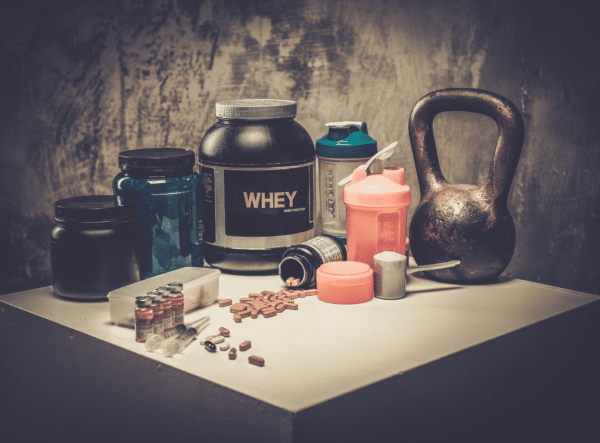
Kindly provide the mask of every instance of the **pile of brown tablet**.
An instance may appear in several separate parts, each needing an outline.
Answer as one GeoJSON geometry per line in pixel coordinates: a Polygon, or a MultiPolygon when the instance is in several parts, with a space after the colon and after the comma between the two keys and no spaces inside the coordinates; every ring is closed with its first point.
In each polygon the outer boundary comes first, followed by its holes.
{"type": "Polygon", "coordinates": [[[243,319],[249,317],[255,320],[260,314],[265,318],[270,318],[286,310],[298,310],[298,305],[293,301],[297,298],[303,298],[307,296],[317,295],[316,289],[298,290],[292,290],[286,289],[276,293],[271,291],[263,291],[258,294],[254,293],[245,298],[240,298],[238,303],[233,304],[233,299],[219,300],[219,307],[225,307],[230,306],[230,312],[234,314],[234,322],[241,323],[243,319]]]}

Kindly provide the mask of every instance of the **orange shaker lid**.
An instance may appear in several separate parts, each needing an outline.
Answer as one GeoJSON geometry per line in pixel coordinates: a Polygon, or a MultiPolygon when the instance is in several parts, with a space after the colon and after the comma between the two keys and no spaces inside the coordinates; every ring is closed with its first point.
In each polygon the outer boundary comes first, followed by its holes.
{"type": "Polygon", "coordinates": [[[351,261],[338,261],[326,263],[319,267],[316,275],[318,299],[329,303],[340,304],[354,304],[368,301],[373,298],[373,271],[370,266],[364,263],[351,261]]]}
{"type": "Polygon", "coordinates": [[[385,168],[381,174],[372,174],[367,176],[365,172],[361,170],[355,170],[353,174],[352,182],[344,187],[343,194],[343,200],[345,204],[354,206],[373,207],[388,207],[407,206],[410,202],[410,188],[405,183],[404,171],[403,168],[385,168]]]}

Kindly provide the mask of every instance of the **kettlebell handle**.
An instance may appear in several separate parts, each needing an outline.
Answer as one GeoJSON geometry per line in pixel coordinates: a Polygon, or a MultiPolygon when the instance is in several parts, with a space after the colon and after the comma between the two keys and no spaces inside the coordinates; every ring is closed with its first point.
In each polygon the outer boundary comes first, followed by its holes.
{"type": "Polygon", "coordinates": [[[414,106],[409,119],[409,135],[417,172],[421,195],[424,196],[448,183],[441,172],[433,130],[433,120],[437,114],[449,111],[463,111],[483,114],[493,118],[498,127],[498,139],[487,179],[481,188],[486,196],[493,201],[502,200],[506,203],[522,149],[524,140],[524,123],[520,111],[511,101],[501,96],[485,90],[456,88],[434,91],[421,98],[414,106]]]}

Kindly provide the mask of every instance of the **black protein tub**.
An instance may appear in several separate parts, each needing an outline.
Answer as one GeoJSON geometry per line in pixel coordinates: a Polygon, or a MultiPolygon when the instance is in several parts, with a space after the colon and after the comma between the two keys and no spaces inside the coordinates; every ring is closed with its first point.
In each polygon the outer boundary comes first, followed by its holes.
{"type": "Polygon", "coordinates": [[[52,284],[54,292],[60,296],[75,299],[92,299],[107,300],[107,294],[114,289],[134,283],[140,280],[138,259],[136,253],[137,227],[135,221],[135,209],[133,201],[125,197],[117,197],[110,195],[91,195],[68,198],[55,202],[55,225],[51,232],[51,252],[52,284]]]}
{"type": "Polygon", "coordinates": [[[201,142],[198,156],[200,169],[204,259],[209,264],[223,270],[248,272],[253,271],[277,271],[280,260],[287,248],[312,238],[314,234],[314,184],[315,150],[311,137],[305,129],[295,121],[296,102],[283,100],[237,100],[216,103],[216,114],[218,121],[207,132],[201,142]]]}

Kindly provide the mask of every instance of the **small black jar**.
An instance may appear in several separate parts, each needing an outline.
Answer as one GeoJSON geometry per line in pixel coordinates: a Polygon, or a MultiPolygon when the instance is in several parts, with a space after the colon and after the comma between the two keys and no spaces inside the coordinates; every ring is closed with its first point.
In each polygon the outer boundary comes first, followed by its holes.
{"type": "Polygon", "coordinates": [[[135,209],[133,201],[125,197],[117,197],[110,195],[91,195],[64,199],[55,202],[55,220],[56,224],[51,233],[51,251],[52,285],[55,293],[63,297],[78,299],[106,299],[108,293],[117,288],[131,284],[140,280],[136,247],[137,234],[135,220],[135,209]]]}
{"type": "Polygon", "coordinates": [[[347,251],[343,242],[338,238],[334,236],[323,234],[323,235],[315,237],[305,242],[291,247],[286,250],[279,265],[279,275],[285,283],[289,277],[300,280],[299,287],[304,288],[316,285],[316,277],[317,269],[325,263],[336,261],[347,261],[347,251]]]}

